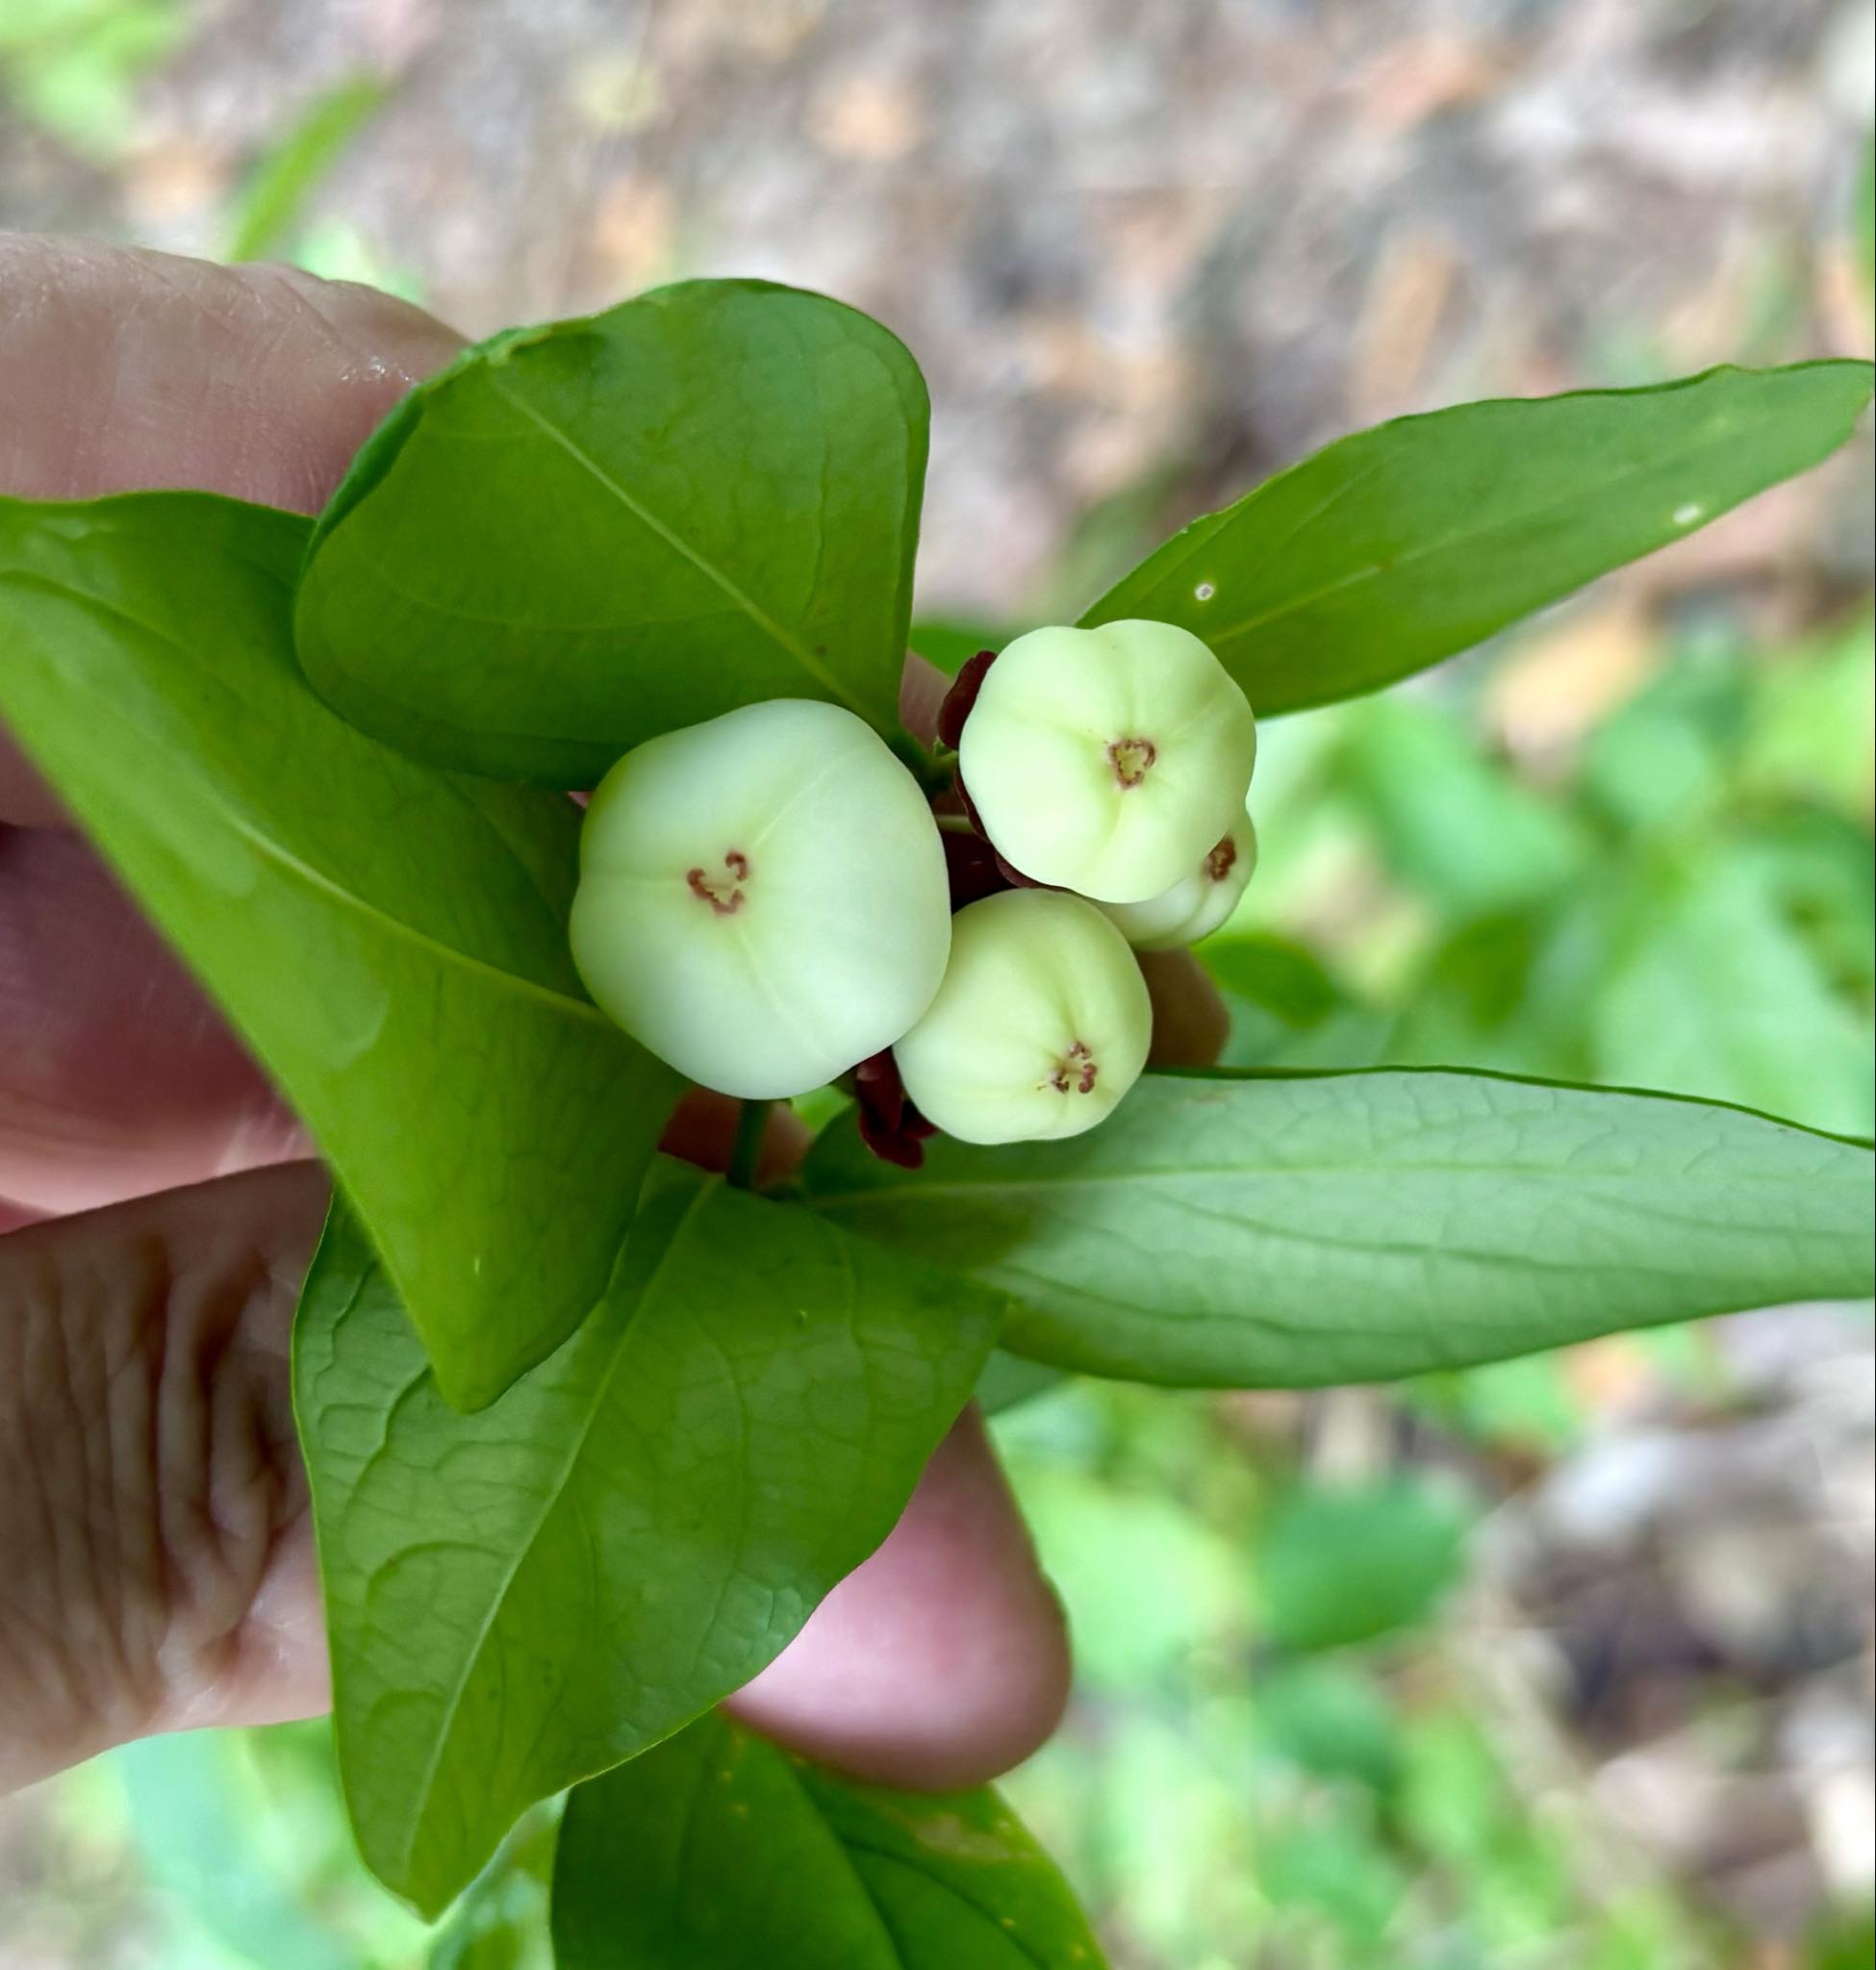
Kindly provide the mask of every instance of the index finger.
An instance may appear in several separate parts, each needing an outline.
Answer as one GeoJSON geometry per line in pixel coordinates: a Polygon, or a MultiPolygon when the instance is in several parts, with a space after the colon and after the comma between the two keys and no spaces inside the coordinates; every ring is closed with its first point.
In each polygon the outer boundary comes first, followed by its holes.
{"type": "MultiPolygon", "coordinates": [[[[0,494],[36,499],[71,499],[148,488],[188,487],[307,513],[321,507],[366,437],[403,392],[455,356],[463,339],[422,312],[386,294],[272,265],[228,267],[152,252],[0,233],[0,379],[8,413],[0,421],[0,494]]],[[[61,820],[58,802],[0,732],[0,821],[41,826],[61,820]]]]}

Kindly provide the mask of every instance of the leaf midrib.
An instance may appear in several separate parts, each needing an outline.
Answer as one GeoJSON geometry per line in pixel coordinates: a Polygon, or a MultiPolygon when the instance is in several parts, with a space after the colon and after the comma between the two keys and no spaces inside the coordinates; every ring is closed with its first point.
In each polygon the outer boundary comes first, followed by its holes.
{"type": "MultiPolygon", "coordinates": [[[[988,1192],[996,1197],[1015,1192],[1063,1193],[1119,1185],[1137,1186],[1182,1182],[1192,1177],[1254,1179],[1373,1174],[1374,1163],[1194,1165],[1066,1177],[1028,1177],[987,1176],[971,1180],[890,1182],[852,1190],[807,1193],[815,1209],[939,1198],[975,1199],[988,1192]]],[[[1500,1161],[1483,1164],[1442,1161],[1414,1163],[1387,1173],[1422,1175],[1489,1175],[1576,1181],[1584,1177],[1629,1180],[1636,1174],[1633,1170],[1523,1169],[1500,1161]]],[[[1760,1173],[1722,1181],[1760,1185],[1777,1183],[1817,1184],[1819,1172],[1760,1173]]],[[[1696,1172],[1681,1172],[1672,1181],[1703,1180],[1696,1172]]]]}
{"type": "MultiPolygon", "coordinates": [[[[943,1890],[958,1907],[969,1909],[984,1926],[986,1931],[1007,1945],[1014,1955],[1040,1970],[1055,1970],[1020,1932],[1002,1927],[1002,1918],[962,1889],[953,1878],[933,1869],[925,1868],[899,1851],[843,1832],[836,1832],[836,1837],[849,1856],[862,1856],[897,1868],[943,1890]]],[[[907,1954],[899,1944],[899,1929],[885,1910],[873,1885],[865,1880],[864,1870],[849,1857],[849,1865],[893,1938],[895,1952],[902,1965],[909,1961],[907,1954]]]]}
{"type": "MultiPolygon", "coordinates": [[[[444,941],[358,894],[301,858],[258,826],[229,801],[214,779],[194,779],[181,786],[181,796],[217,815],[231,830],[262,855],[316,890],[402,940],[436,954],[450,963],[487,976],[505,989],[550,1003],[555,1010],[609,1028],[612,1023],[589,1001],[444,941]]],[[[48,591],[59,598],[125,623],[143,635],[174,647],[174,638],[91,593],[50,582],[23,570],[0,575],[0,580],[18,587],[48,591]]],[[[93,691],[88,694],[94,712],[141,737],[140,731],[114,698],[93,691]]],[[[501,846],[512,855],[514,847],[504,841],[501,846]]]]}
{"type": "Polygon", "coordinates": [[[495,373],[489,377],[491,391],[567,453],[636,518],[727,596],[744,615],[816,681],[829,696],[863,718],[867,716],[864,705],[840,680],[727,574],[631,492],[570,435],[511,388],[495,373]]]}
{"type": "Polygon", "coordinates": [[[852,1834],[823,1807],[813,1786],[804,1781],[794,1759],[784,1756],[783,1762],[797,1797],[831,1843],[860,1897],[877,1924],[880,1935],[895,1965],[903,1967],[910,1961],[898,1929],[855,1856],[864,1856],[892,1863],[942,1888],[954,1901],[972,1910],[1038,1970],[1050,1970],[1050,1966],[1030,1948],[1026,1937],[1001,1931],[994,1915],[939,1871],[925,1868],[884,1846],[852,1834]]]}
{"type": "MultiPolygon", "coordinates": [[[[694,1215],[716,1188],[715,1180],[701,1181],[672,1225],[666,1244],[638,1291],[632,1312],[623,1325],[606,1367],[594,1385],[587,1412],[536,1518],[490,1597],[488,1608],[472,1648],[466,1654],[462,1672],[446,1697],[432,1747],[415,1796],[406,1837],[399,1852],[397,1879],[408,1883],[418,1837],[427,1819],[429,1805],[464,1698],[519,1574],[554,1513],[559,1509],[570,1482],[607,1400],[633,1329],[653,1295],[694,1215]]],[[[586,1318],[592,1318],[612,1291],[612,1281],[586,1318]]],[[[614,1268],[622,1264],[630,1232],[614,1268]]]]}
{"type": "Polygon", "coordinates": [[[234,810],[217,802],[230,827],[260,853],[301,879],[307,885],[377,924],[400,940],[432,952],[450,963],[494,980],[500,988],[549,1003],[558,1014],[575,1017],[615,1032],[619,1031],[596,1005],[440,939],[341,884],[254,826],[234,810]]]}
{"type": "MultiPolygon", "coordinates": [[[[1206,639],[1215,652],[1286,616],[1301,613],[1332,596],[1457,547],[1472,545],[1537,520],[1586,498],[1579,487],[1573,487],[1559,496],[1475,527],[1469,526],[1410,548],[1383,563],[1372,563],[1311,591],[1220,630],[1206,639]]],[[[1698,443],[1650,458],[1594,482],[1599,496],[1629,480],[1679,465],[1715,447],[1734,433],[1704,434],[1698,443]]],[[[1723,508],[1706,514],[1700,524],[1718,517],[1723,508]]]]}

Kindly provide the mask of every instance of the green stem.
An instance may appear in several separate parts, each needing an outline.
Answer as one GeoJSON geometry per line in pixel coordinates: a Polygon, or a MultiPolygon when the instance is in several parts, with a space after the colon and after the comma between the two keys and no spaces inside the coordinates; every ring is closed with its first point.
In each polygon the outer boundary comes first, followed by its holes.
{"type": "Polygon", "coordinates": [[[928,796],[934,798],[950,790],[955,756],[926,747],[908,733],[901,731],[887,738],[889,746],[913,774],[928,796]]]}
{"type": "Polygon", "coordinates": [[[739,1120],[726,1173],[726,1180],[732,1186],[748,1190],[754,1190],[759,1158],[766,1133],[771,1102],[765,1099],[744,1099],[741,1104],[739,1120]]]}

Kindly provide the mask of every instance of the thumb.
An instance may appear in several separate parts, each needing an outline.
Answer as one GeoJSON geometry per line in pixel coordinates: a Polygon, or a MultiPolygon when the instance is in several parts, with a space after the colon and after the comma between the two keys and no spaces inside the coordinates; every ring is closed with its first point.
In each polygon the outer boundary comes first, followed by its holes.
{"type": "Polygon", "coordinates": [[[15,1231],[0,1240],[0,1794],[133,1737],[193,1725],[269,1722],[317,1712],[326,1702],[326,1660],[315,1586],[306,1485],[293,1437],[288,1339],[298,1279],[319,1231],[328,1185],[316,1166],[294,1163],[15,1231]]]}
{"type": "MultiPolygon", "coordinates": [[[[290,1336],[298,1282],[319,1233],[329,1187],[316,1166],[291,1163],[26,1227],[0,1238],[0,1795],[130,1739],[176,1728],[280,1721],[323,1710],[329,1686],[307,1487],[292,1417],[290,1336]]],[[[1052,1729],[1066,1697],[1067,1654],[1061,1621],[979,1424],[968,1413],[931,1465],[887,1545],[845,1582],[790,1649],[740,1701],[750,1720],[786,1742],[885,1783],[944,1785],[976,1782],[1026,1756],[1052,1729]]],[[[696,1103],[674,1123],[668,1146],[716,1159],[729,1112],[696,1103]]],[[[780,1129],[768,1149],[779,1169],[797,1149],[780,1129]]]]}
{"type": "MultiPolygon", "coordinates": [[[[34,499],[76,499],[140,488],[188,486],[302,512],[318,510],[375,424],[409,387],[452,359],[462,339],[431,317],[387,294],[273,265],[227,267],[153,252],[0,232],[0,376],[5,378],[6,416],[0,418],[0,494],[34,499]]],[[[45,826],[63,819],[57,800],[0,731],[0,820],[45,826]]]]}

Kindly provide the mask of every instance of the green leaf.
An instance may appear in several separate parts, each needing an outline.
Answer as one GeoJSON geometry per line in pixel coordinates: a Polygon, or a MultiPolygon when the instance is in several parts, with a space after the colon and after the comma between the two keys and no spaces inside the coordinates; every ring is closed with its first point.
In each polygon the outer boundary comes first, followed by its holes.
{"type": "Polygon", "coordinates": [[[362,1211],[453,1403],[481,1405],[565,1339],[605,1286],[640,1179],[679,1082],[587,1001],[568,952],[566,922],[577,872],[578,813],[560,798],[417,768],[341,720],[304,685],[288,642],[289,593],[309,525],[287,515],[194,492],[146,492],[78,507],[0,502],[0,713],[287,1093],[362,1211]]]}
{"type": "Polygon", "coordinates": [[[1866,1970],[1876,1958],[1876,1908],[1855,1905],[1829,1910],[1815,1922],[1806,1944],[1805,1970],[1866,1970]]]}
{"type": "Polygon", "coordinates": [[[1347,1658],[1300,1658],[1268,1666],[1257,1680],[1255,1700],[1256,1724],[1261,1740],[1273,1752],[1301,1770],[1324,1779],[1352,1779],[1378,1793],[1387,1792],[1397,1777],[1400,1754],[1398,1726],[1387,1699],[1372,1678],[1347,1658]]]}
{"type": "Polygon", "coordinates": [[[418,768],[336,718],[307,687],[291,655],[287,615],[307,522],[208,495],[165,492],[66,506],[0,501],[0,712],[285,1091],[358,1204],[453,1403],[483,1404],[565,1338],[603,1291],[661,1123],[681,1084],[590,1005],[573,972],[564,930],[576,874],[577,812],[563,799],[418,768]]]}
{"type": "Polygon", "coordinates": [[[993,1790],[919,1795],[858,1785],[786,1754],[719,1714],[571,1795],[564,1823],[554,1881],[553,1928],[558,1970],[746,1970],[754,1965],[809,1965],[844,1970],[1099,1970],[1103,1954],[1061,1876],[993,1790]]]}
{"type": "Polygon", "coordinates": [[[1302,946],[1268,933],[1226,933],[1196,947],[1194,953],[1220,988],[1231,1023],[1221,1063],[1229,1068],[1343,1069],[1373,1065],[1383,1055],[1394,1023],[1391,1016],[1354,998],[1302,946]]]}
{"type": "Polygon", "coordinates": [[[1177,1687],[1188,1673],[1195,1649],[1232,1649],[1243,1628],[1242,1545],[1200,1520],[1188,1503],[1158,1489],[1135,1488],[1070,1469],[1059,1452],[1018,1478],[1018,1497],[1048,1576],[1070,1613],[1078,1687],[1098,1703],[1107,1696],[1124,1701],[1147,1689],[1177,1687]]]}
{"type": "Polygon", "coordinates": [[[1111,1124],[1067,1142],[985,1149],[934,1140],[922,1174],[901,1173],[870,1157],[846,1121],[821,1138],[804,1171],[810,1197],[835,1223],[910,1253],[936,1256],[1016,1296],[1003,1347],[1080,1371],[1177,1385],[1301,1386],[1393,1377],[1528,1352],[1630,1327],[1795,1299],[1864,1296],[1873,1284],[1869,1149],[1735,1109],[1661,1097],[1432,1069],[1317,1075],[1147,1075],[1111,1124]]]}
{"type": "Polygon", "coordinates": [[[986,1416],[994,1416],[1016,1407],[1059,1385],[1063,1378],[1060,1370],[997,1351],[990,1354],[973,1396],[986,1416]]]}
{"type": "Polygon", "coordinates": [[[1663,387],[1478,403],[1390,422],[1341,440],[1176,535],[1086,611],[1084,624],[1143,616],[1179,623],[1205,639],[1263,716],[1365,694],[1444,659],[1604,573],[1686,535],[1767,487],[1814,465],[1845,440],[1871,393],[1869,364],[1834,360],[1757,372],[1725,367],[1663,387]]]}
{"type": "Polygon", "coordinates": [[[1758,666],[1752,674],[1755,698],[1741,764],[1743,779],[1749,792],[1794,799],[1813,799],[1835,808],[1866,830],[1876,784],[1876,621],[1861,613],[1797,653],[1784,652],[1777,663],[1758,666]]]}
{"type": "Polygon", "coordinates": [[[1347,1005],[1348,998],[1314,954],[1301,945],[1265,932],[1219,937],[1204,942],[1196,950],[1207,972],[1225,993],[1250,1003],[1288,1029],[1302,1032],[1315,1027],[1347,1005]]]}
{"type": "Polygon", "coordinates": [[[1862,1134],[1876,1122],[1876,1052],[1866,1022],[1833,992],[1810,950],[1782,911],[1766,865],[1729,846],[1660,871],[1635,900],[1636,935],[1604,982],[1591,1013],[1598,1076],[1622,1081],[1643,1072],[1668,1091],[1780,1108],[1815,1126],[1862,1134]]]}
{"type": "Polygon", "coordinates": [[[389,87],[374,76],[358,75],[336,84],[316,96],[297,120],[256,165],[233,204],[228,219],[227,261],[243,262],[288,254],[294,248],[305,209],[358,133],[389,99],[389,87]]]}
{"type": "Polygon", "coordinates": [[[1552,894],[1580,871],[1589,844],[1560,810],[1540,798],[1484,754],[1480,745],[1445,708],[1396,695],[1362,705],[1351,716],[1343,740],[1344,775],[1385,860],[1399,877],[1453,918],[1469,919],[1532,903],[1552,894]]]}
{"type": "Polygon", "coordinates": [[[894,734],[925,459],[928,405],[917,366],[895,337],[861,314],[819,295],[754,281],[696,281],[657,290],[598,316],[498,336],[408,396],[361,453],[317,530],[295,619],[301,659],[317,687],[350,719],[413,754],[496,775],[590,786],[633,744],[755,700],[783,695],[840,702],[894,734]]]}
{"type": "Polygon", "coordinates": [[[570,1342],[482,1413],[464,1418],[440,1401],[392,1288],[348,1211],[337,1205],[305,1289],[293,1345],[296,1409],[312,1482],[333,1661],[340,1757],[352,1819],[366,1861],[385,1883],[433,1914],[469,1882],[526,1806],[647,1748],[752,1678],[791,1640],[824,1594],[881,1543],[976,1378],[1003,1308],[998,1296],[850,1240],[804,1210],[753,1198],[682,1164],[658,1163],[603,1302],[570,1342]]]}
{"type": "Polygon", "coordinates": [[[1298,1652],[1317,1652],[1365,1642],[1420,1624],[1460,1577],[1469,1516],[1457,1497],[1426,1482],[1403,1479],[1356,1488],[1303,1487],[1289,1493],[1264,1529],[1256,1557],[1264,1629],[1274,1641],[1298,1652]]]}
{"type": "Polygon", "coordinates": [[[912,649],[942,671],[953,676],[971,657],[984,650],[998,650],[1019,632],[1006,625],[975,619],[933,618],[913,621],[908,635],[912,649]]]}
{"type": "Polygon", "coordinates": [[[1836,993],[1866,1010],[1876,990],[1876,842],[1866,825],[1818,808],[1793,808],[1767,818],[1737,850],[1766,887],[1784,922],[1794,928],[1836,993]]]}
{"type": "MultiPolygon", "coordinates": [[[[1586,1068],[1586,1049],[1577,1041],[1592,994],[1575,990],[1574,968],[1559,967],[1556,952],[1572,938],[1578,913],[1523,912],[1472,919],[1432,949],[1401,990],[1402,1013],[1384,1049],[1389,1066],[1434,1066],[1458,1057],[1475,1070],[1562,1078],[1575,1076],[1586,1068]]],[[[1607,890],[1596,889],[1575,898],[1582,914],[1606,914],[1607,890]]]]}
{"type": "Polygon", "coordinates": [[[21,114],[95,164],[109,164],[124,151],[135,128],[139,83],[184,40],[191,25],[187,8],[178,0],[10,0],[0,14],[0,89],[14,96],[21,114]]]}
{"type": "Polygon", "coordinates": [[[1390,1932],[1397,1932],[1415,1884],[1403,1862],[1390,1852],[1367,1796],[1331,1793],[1316,1813],[1280,1820],[1260,1831],[1255,1862],[1257,1883],[1273,1907],[1299,1921],[1295,1960],[1335,1964],[1343,1970],[1398,1960],[1386,1944],[1390,1932]]]}

